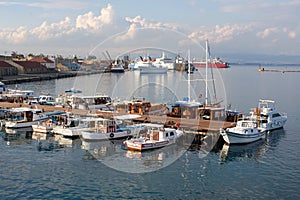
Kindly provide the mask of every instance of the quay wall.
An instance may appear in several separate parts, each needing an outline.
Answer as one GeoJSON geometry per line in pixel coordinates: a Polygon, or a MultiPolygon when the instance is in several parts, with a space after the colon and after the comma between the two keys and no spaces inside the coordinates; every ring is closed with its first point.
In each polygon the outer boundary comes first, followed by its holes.
{"type": "Polygon", "coordinates": [[[38,74],[21,74],[13,76],[7,76],[1,77],[0,81],[5,84],[7,85],[12,84],[16,84],[26,82],[30,82],[47,80],[64,78],[80,76],[96,74],[101,73],[107,72],[103,70],[98,70],[96,71],[71,71],[57,72],[38,74]]]}

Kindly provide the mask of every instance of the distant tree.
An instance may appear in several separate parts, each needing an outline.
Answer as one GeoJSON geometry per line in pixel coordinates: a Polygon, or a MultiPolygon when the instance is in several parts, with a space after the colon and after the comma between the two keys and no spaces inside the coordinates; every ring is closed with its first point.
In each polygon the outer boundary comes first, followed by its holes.
{"type": "Polygon", "coordinates": [[[33,53],[29,53],[28,56],[29,57],[34,57],[34,54],[33,53]]]}

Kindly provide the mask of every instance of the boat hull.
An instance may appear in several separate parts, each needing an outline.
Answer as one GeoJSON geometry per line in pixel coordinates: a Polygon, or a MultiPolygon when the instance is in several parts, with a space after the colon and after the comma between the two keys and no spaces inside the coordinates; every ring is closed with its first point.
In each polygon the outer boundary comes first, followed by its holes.
{"type": "Polygon", "coordinates": [[[65,137],[79,137],[81,135],[82,131],[89,129],[87,128],[83,128],[73,127],[71,128],[58,126],[53,128],[53,133],[57,135],[61,135],[65,137]]]}
{"type": "Polygon", "coordinates": [[[15,129],[21,128],[32,127],[32,125],[37,125],[39,122],[47,120],[49,118],[43,118],[45,119],[41,119],[37,121],[30,121],[32,122],[23,121],[25,122],[21,121],[16,122],[14,121],[7,121],[5,124],[5,126],[6,128],[15,129]]]}
{"type": "Polygon", "coordinates": [[[256,141],[260,139],[264,136],[266,132],[265,130],[251,134],[243,134],[232,132],[222,129],[221,129],[220,133],[222,136],[224,140],[227,144],[243,144],[250,143],[256,141]]]}
{"type": "Polygon", "coordinates": [[[136,143],[133,141],[126,141],[124,142],[126,146],[129,149],[127,150],[138,151],[142,151],[151,150],[155,149],[162,148],[171,144],[170,142],[166,140],[167,141],[162,141],[147,143],[147,142],[140,144],[142,143],[136,143]]]}
{"type": "MultiPolygon", "coordinates": [[[[228,63],[208,63],[208,67],[211,68],[227,68],[229,67],[228,63]]],[[[203,62],[199,63],[195,62],[193,63],[191,64],[193,64],[195,68],[206,68],[206,63],[201,63],[203,62]]]]}
{"type": "Polygon", "coordinates": [[[45,125],[46,126],[42,125],[38,125],[39,124],[35,125],[32,125],[32,128],[34,132],[44,133],[48,133],[52,132],[53,128],[53,126],[49,126],[45,125]]]}
{"type": "Polygon", "coordinates": [[[168,72],[168,68],[164,68],[152,67],[140,67],[139,70],[140,70],[140,74],[164,74],[168,72]]]}
{"type": "Polygon", "coordinates": [[[131,137],[132,135],[131,131],[127,130],[125,130],[114,132],[105,133],[94,131],[90,131],[91,130],[87,131],[82,131],[82,135],[81,136],[83,140],[92,141],[97,141],[113,139],[118,139],[131,137]]]}

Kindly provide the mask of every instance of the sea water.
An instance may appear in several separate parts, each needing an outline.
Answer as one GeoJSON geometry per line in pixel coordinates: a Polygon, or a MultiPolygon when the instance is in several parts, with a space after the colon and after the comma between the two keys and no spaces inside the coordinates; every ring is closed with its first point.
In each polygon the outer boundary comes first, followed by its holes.
{"type": "MultiPolygon", "coordinates": [[[[165,149],[143,153],[129,152],[122,148],[122,141],[85,142],[80,139],[72,140],[51,136],[44,138],[31,132],[31,130],[19,130],[14,133],[6,134],[5,130],[1,130],[0,145],[0,195],[2,199],[62,199],[66,198],[75,199],[300,199],[300,194],[297,190],[300,184],[300,163],[299,152],[300,138],[299,134],[300,123],[298,103],[300,96],[299,88],[300,80],[300,73],[280,73],[258,72],[255,66],[232,66],[227,69],[213,69],[213,77],[209,68],[208,92],[209,100],[215,98],[222,101],[224,106],[231,105],[232,110],[238,110],[244,113],[257,106],[259,98],[276,100],[276,106],[279,111],[287,113],[288,120],[284,128],[270,132],[262,140],[246,145],[237,145],[227,146],[220,140],[216,140],[209,137],[192,142],[193,138],[185,140],[186,144],[182,147],[172,146],[165,149]]],[[[36,95],[47,93],[55,96],[71,88],[82,90],[84,95],[107,94],[118,100],[130,99],[135,96],[141,96],[155,103],[165,103],[169,105],[176,100],[189,96],[191,100],[204,102],[206,93],[205,69],[202,69],[190,75],[183,72],[169,72],[164,75],[141,75],[137,72],[126,72],[122,74],[101,74],[71,78],[19,84],[18,89],[34,90],[36,95]]],[[[11,89],[16,85],[9,85],[11,89]]],[[[284,67],[289,69],[293,67],[284,67]]]]}

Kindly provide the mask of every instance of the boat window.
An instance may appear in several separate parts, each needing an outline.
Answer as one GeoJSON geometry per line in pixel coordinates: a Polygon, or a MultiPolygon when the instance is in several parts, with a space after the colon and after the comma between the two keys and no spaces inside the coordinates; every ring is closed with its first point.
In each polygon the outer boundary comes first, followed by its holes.
{"type": "Polygon", "coordinates": [[[170,136],[174,136],[174,132],[170,132],[170,136]]]}
{"type": "Polygon", "coordinates": [[[272,115],[272,118],[278,117],[282,116],[278,113],[276,113],[272,115]]]}
{"type": "Polygon", "coordinates": [[[168,137],[168,132],[166,132],[166,137],[168,137]]]}

